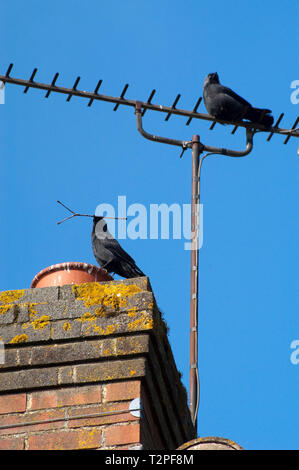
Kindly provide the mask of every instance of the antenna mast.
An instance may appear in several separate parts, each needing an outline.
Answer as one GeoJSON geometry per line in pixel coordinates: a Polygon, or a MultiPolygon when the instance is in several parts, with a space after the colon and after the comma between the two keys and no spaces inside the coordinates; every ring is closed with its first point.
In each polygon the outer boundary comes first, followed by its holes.
{"type": "Polygon", "coordinates": [[[179,93],[170,107],[151,103],[156,92],[154,88],[145,102],[124,98],[129,85],[125,85],[119,97],[104,95],[98,93],[103,81],[99,80],[93,92],[84,91],[77,89],[80,79],[78,75],[71,89],[55,85],[60,73],[55,74],[50,84],[41,83],[34,81],[37,71],[36,67],[31,74],[29,80],[14,78],[10,76],[13,64],[10,64],[5,75],[0,75],[0,82],[7,84],[12,84],[24,87],[24,94],[31,88],[47,91],[44,98],[48,98],[52,92],[68,95],[66,101],[69,102],[73,96],[88,99],[88,108],[92,105],[94,101],[103,101],[115,104],[113,111],[117,111],[119,105],[135,108],[137,128],[143,137],[153,141],[180,147],[182,156],[186,149],[192,149],[192,184],[191,207],[191,227],[192,237],[191,258],[190,291],[190,357],[189,380],[189,406],[192,420],[196,429],[199,397],[198,350],[198,276],[199,234],[199,223],[198,219],[200,199],[200,176],[203,160],[210,155],[223,155],[233,157],[242,157],[248,155],[253,147],[253,138],[256,132],[264,132],[268,133],[267,141],[269,142],[274,134],[285,135],[284,144],[287,144],[291,137],[299,137],[299,128],[296,127],[299,121],[299,115],[290,129],[278,128],[285,114],[281,113],[273,127],[269,129],[260,124],[243,121],[233,122],[215,119],[210,115],[196,112],[202,100],[202,96],[198,98],[193,110],[178,109],[176,106],[181,96],[179,93]],[[142,119],[146,111],[154,111],[166,114],[165,121],[169,120],[172,115],[187,117],[186,125],[188,126],[193,118],[212,122],[210,129],[214,128],[217,123],[234,125],[232,132],[233,135],[240,126],[246,129],[246,149],[238,151],[224,148],[213,147],[201,143],[198,135],[193,135],[192,140],[179,140],[154,135],[143,130],[142,119]],[[202,152],[209,152],[202,156],[202,152]]]}

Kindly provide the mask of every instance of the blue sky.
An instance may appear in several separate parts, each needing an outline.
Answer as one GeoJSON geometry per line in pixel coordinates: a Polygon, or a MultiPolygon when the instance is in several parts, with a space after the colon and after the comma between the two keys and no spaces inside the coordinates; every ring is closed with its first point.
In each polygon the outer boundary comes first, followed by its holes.
{"type": "MultiPolygon", "coordinates": [[[[209,157],[203,165],[201,202],[204,206],[204,242],[200,254],[199,365],[201,392],[198,420],[199,436],[221,436],[234,440],[247,449],[298,449],[299,366],[291,363],[291,342],[299,338],[298,309],[298,138],[283,146],[283,136],[276,135],[267,143],[265,134],[257,134],[251,154],[245,158],[209,157]]],[[[284,111],[283,127],[290,127],[299,113],[299,106],[291,103],[291,82],[298,79],[298,3],[290,0],[283,2],[264,1],[236,2],[232,0],[211,2],[166,0],[134,1],[54,0],[50,2],[1,0],[1,74],[5,73],[10,62],[15,63],[11,76],[28,79],[34,67],[39,68],[35,80],[49,83],[56,72],[60,73],[57,85],[72,87],[76,77],[82,76],[78,88],[92,91],[101,77],[103,94],[117,96],[128,82],[127,98],[146,100],[153,88],[157,90],[153,103],[171,105],[178,92],[182,95],[178,107],[192,109],[201,93],[206,74],[217,71],[223,84],[232,88],[255,106],[271,108],[275,118],[284,111]]],[[[90,245],[91,220],[82,218],[57,226],[56,222],[67,215],[56,203],[57,198],[81,212],[91,212],[102,202],[117,206],[118,195],[126,195],[127,204],[189,204],[191,188],[191,151],[179,159],[180,149],[144,140],[137,132],[133,108],[121,107],[115,113],[111,104],[96,101],[90,109],[85,100],[74,97],[67,104],[65,96],[52,94],[47,100],[43,91],[31,90],[25,95],[20,87],[7,85],[4,105],[0,105],[1,176],[0,199],[1,222],[0,245],[0,290],[29,287],[34,275],[46,266],[65,261],[82,261],[95,264],[90,245]]],[[[149,277],[158,303],[170,328],[169,337],[176,361],[187,389],[189,380],[189,300],[190,252],[184,250],[184,240],[125,239],[121,243],[149,277]]],[[[148,132],[189,141],[193,134],[199,134],[202,142],[208,145],[239,149],[244,147],[244,129],[231,136],[229,127],[217,125],[212,133],[207,122],[195,120],[187,127],[185,118],[173,116],[165,123],[163,114],[146,112],[144,126],[148,132]]],[[[202,103],[198,111],[206,112],[202,103]]]]}

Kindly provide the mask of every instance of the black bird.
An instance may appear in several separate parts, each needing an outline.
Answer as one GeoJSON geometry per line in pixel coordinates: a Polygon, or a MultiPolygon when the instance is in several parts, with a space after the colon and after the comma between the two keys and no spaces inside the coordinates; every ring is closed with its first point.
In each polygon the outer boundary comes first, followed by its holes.
{"type": "Polygon", "coordinates": [[[240,121],[243,119],[269,127],[273,125],[274,120],[269,109],[261,109],[252,107],[251,104],[237,94],[231,89],[220,84],[218,74],[216,73],[210,73],[206,78],[204,82],[203,93],[204,102],[207,110],[210,115],[217,119],[228,121],[240,121]]]}
{"type": "Polygon", "coordinates": [[[92,245],[93,253],[97,261],[102,268],[107,270],[110,273],[115,273],[125,278],[132,278],[146,275],[136,266],[135,262],[121,247],[117,240],[113,238],[107,227],[107,224],[103,217],[97,216],[93,216],[92,245]]]}

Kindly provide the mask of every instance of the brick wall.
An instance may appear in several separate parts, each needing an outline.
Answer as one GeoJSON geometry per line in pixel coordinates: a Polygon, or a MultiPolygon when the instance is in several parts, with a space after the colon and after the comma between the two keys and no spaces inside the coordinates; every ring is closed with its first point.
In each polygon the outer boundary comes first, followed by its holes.
{"type": "Polygon", "coordinates": [[[0,449],[26,449],[33,450],[40,449],[44,450],[101,448],[128,449],[141,444],[140,427],[140,418],[133,416],[130,412],[129,407],[133,398],[140,397],[141,389],[141,381],[133,381],[128,384],[122,382],[103,385],[95,385],[76,387],[69,389],[58,389],[6,395],[0,396],[0,428],[3,427],[0,432],[0,449]]]}
{"type": "Polygon", "coordinates": [[[5,361],[0,367],[0,449],[173,449],[196,436],[188,410],[186,393],[175,365],[167,338],[166,329],[157,306],[147,278],[140,278],[132,280],[111,282],[5,292],[0,293],[0,337],[5,343],[5,361]]]}

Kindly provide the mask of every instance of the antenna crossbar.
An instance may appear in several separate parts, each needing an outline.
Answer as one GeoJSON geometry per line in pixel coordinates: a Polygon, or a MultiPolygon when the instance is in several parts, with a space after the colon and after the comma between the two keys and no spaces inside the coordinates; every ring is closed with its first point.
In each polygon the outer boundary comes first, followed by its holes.
{"type": "Polygon", "coordinates": [[[125,93],[129,85],[126,84],[120,96],[116,97],[97,93],[102,81],[101,79],[93,92],[76,89],[81,77],[77,78],[72,88],[61,87],[56,85],[56,80],[60,74],[56,73],[51,83],[47,84],[34,81],[37,70],[35,67],[28,81],[10,76],[13,65],[11,63],[5,75],[0,75],[0,82],[18,85],[24,87],[24,94],[31,88],[43,90],[47,92],[45,97],[49,97],[50,93],[58,93],[67,95],[67,102],[74,96],[88,99],[88,106],[90,107],[94,100],[102,101],[112,103],[115,105],[113,109],[116,111],[120,105],[124,106],[128,106],[136,108],[137,103],[142,106],[142,115],[148,110],[165,113],[167,122],[172,114],[188,118],[186,125],[189,125],[192,119],[199,119],[212,122],[210,129],[213,129],[216,123],[229,124],[234,126],[232,133],[239,127],[254,129],[255,132],[259,131],[269,133],[267,141],[271,139],[274,133],[285,135],[286,137],[284,144],[288,142],[291,137],[299,137],[299,129],[296,127],[299,121],[299,116],[296,120],[291,129],[278,128],[278,124],[282,121],[283,113],[282,113],[273,127],[269,129],[257,123],[253,123],[244,121],[236,122],[218,120],[207,114],[197,112],[198,107],[202,101],[202,97],[198,98],[197,102],[192,111],[178,108],[175,107],[181,95],[178,94],[174,102],[171,106],[166,106],[152,103],[151,100],[156,91],[152,91],[148,100],[144,102],[125,98],[125,93]]]}

